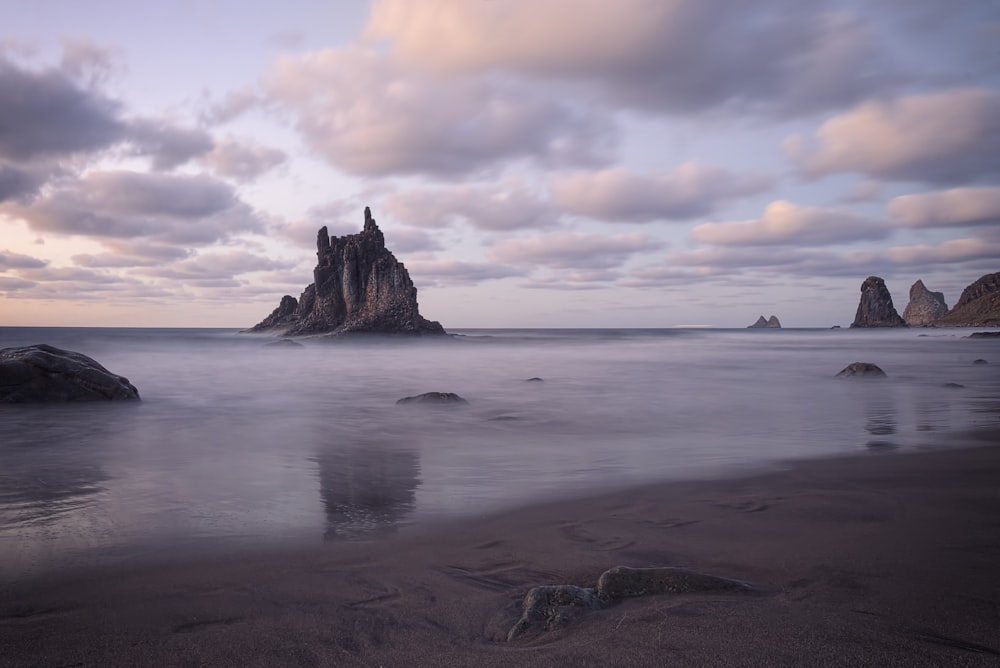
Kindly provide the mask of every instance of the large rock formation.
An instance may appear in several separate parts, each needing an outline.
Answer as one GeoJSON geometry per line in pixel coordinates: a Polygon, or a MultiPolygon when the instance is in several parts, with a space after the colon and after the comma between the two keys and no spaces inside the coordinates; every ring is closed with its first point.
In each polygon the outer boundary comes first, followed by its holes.
{"type": "Polygon", "coordinates": [[[93,359],[83,354],[58,348],[45,344],[0,349],[0,403],[57,402],[112,400],[139,400],[139,393],[126,378],[112,373],[93,359]]]}
{"type": "Polygon", "coordinates": [[[850,327],[905,327],[906,323],[894,308],[891,296],[882,278],[870,275],[863,283],[861,287],[861,296],[855,319],[850,327]]]}
{"type": "Polygon", "coordinates": [[[909,301],[903,313],[903,318],[907,325],[912,327],[929,325],[947,313],[948,309],[942,293],[929,291],[921,280],[917,280],[910,288],[909,301]]]}
{"type": "Polygon", "coordinates": [[[766,320],[762,314],[756,322],[751,325],[747,326],[747,328],[781,328],[780,322],[775,315],[771,315],[769,319],[766,320]]]}
{"type": "Polygon", "coordinates": [[[306,287],[299,299],[286,295],[270,315],[248,331],[277,333],[288,336],[320,334],[376,333],[381,334],[445,334],[440,323],[427,320],[419,314],[415,288],[406,269],[385,246],[383,236],[366,206],[364,227],[360,234],[330,237],[325,226],[320,229],[317,238],[317,265],[314,271],[314,283],[306,287]]]}
{"type": "Polygon", "coordinates": [[[937,320],[934,324],[949,326],[1000,326],[1000,272],[983,276],[963,290],[959,300],[949,312],[937,320]]]}

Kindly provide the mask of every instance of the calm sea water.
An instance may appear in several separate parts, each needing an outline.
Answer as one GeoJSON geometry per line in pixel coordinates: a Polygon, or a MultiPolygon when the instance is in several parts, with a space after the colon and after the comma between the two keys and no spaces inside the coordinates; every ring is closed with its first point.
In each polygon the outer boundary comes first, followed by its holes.
{"type": "Polygon", "coordinates": [[[0,347],[44,342],[88,354],[138,386],[143,402],[63,405],[0,405],[0,580],[18,579],[60,568],[112,564],[183,551],[286,544],[297,541],[366,540],[440,517],[476,515],[553,496],[575,495],[638,482],[719,475],[784,459],[857,452],[884,453],[958,444],[956,432],[1000,427],[1000,340],[967,339],[963,330],[461,330],[445,340],[305,342],[302,348],[266,347],[268,340],[239,334],[232,330],[0,328],[0,347]],[[454,391],[470,401],[467,407],[432,408],[395,405],[398,398],[430,391],[454,391]],[[878,363],[891,378],[870,383],[833,378],[840,369],[856,360],[878,363]]]}

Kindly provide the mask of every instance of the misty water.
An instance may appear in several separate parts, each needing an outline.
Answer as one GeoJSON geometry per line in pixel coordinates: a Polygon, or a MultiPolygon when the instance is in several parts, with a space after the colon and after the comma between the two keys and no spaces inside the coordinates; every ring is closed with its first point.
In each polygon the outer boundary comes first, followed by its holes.
{"type": "Polygon", "coordinates": [[[479,515],[543,499],[579,495],[641,482],[726,475],[773,466],[785,459],[861,453],[874,456],[964,444],[966,431],[1000,427],[1000,339],[967,339],[967,330],[455,330],[458,335],[441,339],[303,341],[303,347],[266,346],[270,340],[225,330],[0,328],[0,348],[43,342],[85,353],[136,384],[143,402],[58,405],[0,405],[0,580],[19,579],[64,568],[125,563],[179,553],[377,539],[389,533],[417,530],[438,519],[479,515]],[[397,399],[429,391],[456,392],[470,402],[464,407],[397,406],[397,399]],[[875,362],[890,375],[886,380],[852,381],[833,377],[853,361],[875,362]]]}

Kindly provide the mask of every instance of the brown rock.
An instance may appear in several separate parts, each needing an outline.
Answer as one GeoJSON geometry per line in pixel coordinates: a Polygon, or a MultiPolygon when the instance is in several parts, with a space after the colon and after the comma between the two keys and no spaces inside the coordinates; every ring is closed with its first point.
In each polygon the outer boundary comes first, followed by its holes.
{"type": "Polygon", "coordinates": [[[934,324],[949,326],[1000,326],[1000,272],[983,276],[964,289],[956,305],[946,314],[937,320],[934,324]]]}
{"type": "Polygon", "coordinates": [[[863,283],[861,287],[861,296],[855,319],[850,327],[905,327],[906,323],[894,308],[891,296],[882,278],[870,275],[863,283]]]}
{"type": "Polygon", "coordinates": [[[903,318],[907,325],[912,327],[929,325],[946,314],[949,310],[942,293],[929,291],[921,280],[917,280],[910,288],[909,301],[903,313],[903,318]]]}

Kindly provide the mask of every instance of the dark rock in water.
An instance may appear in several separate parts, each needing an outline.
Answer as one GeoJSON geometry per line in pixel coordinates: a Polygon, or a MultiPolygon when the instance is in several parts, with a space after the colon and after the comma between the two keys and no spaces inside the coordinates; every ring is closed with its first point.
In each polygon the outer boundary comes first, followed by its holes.
{"type": "Polygon", "coordinates": [[[952,382],[948,382],[941,385],[942,388],[960,389],[965,387],[964,385],[957,383],[952,382]]]}
{"type": "Polygon", "coordinates": [[[573,585],[551,585],[537,586],[530,589],[523,600],[521,616],[509,631],[507,637],[508,643],[531,630],[551,631],[570,624],[571,617],[608,607],[626,598],[662,594],[689,594],[707,592],[751,592],[755,589],[748,583],[675,567],[633,568],[618,566],[601,573],[596,587],[590,588],[573,585]]]}
{"type": "Polygon", "coordinates": [[[841,329],[841,326],[839,325],[835,325],[830,328],[832,329],[841,329]]]}
{"type": "Polygon", "coordinates": [[[971,334],[967,338],[1000,338],[1000,331],[993,331],[989,332],[975,332],[971,334]]]}
{"type": "Polygon", "coordinates": [[[448,392],[429,392],[423,394],[407,397],[400,399],[396,402],[397,405],[404,404],[433,404],[437,405],[464,404],[469,404],[466,400],[457,394],[448,392]]]}
{"type": "Polygon", "coordinates": [[[921,280],[917,280],[910,288],[909,301],[903,313],[903,318],[907,325],[913,327],[930,325],[949,311],[942,293],[929,291],[921,280]]]}
{"type": "Polygon", "coordinates": [[[850,364],[837,374],[837,377],[851,377],[855,376],[870,377],[886,377],[887,375],[883,370],[876,365],[871,363],[856,362],[850,364]]]}
{"type": "Polygon", "coordinates": [[[326,334],[337,335],[356,333],[424,335],[446,333],[440,323],[427,320],[419,314],[416,290],[406,269],[385,246],[383,235],[366,206],[364,227],[361,233],[339,237],[330,237],[325,226],[317,234],[317,265],[314,271],[314,282],[307,287],[298,300],[286,295],[272,313],[247,332],[269,332],[288,336],[326,334]]]}
{"type": "Polygon", "coordinates": [[[525,380],[525,382],[543,382],[543,379],[539,377],[533,377],[525,380]]]}
{"type": "Polygon", "coordinates": [[[984,365],[988,364],[988,361],[984,359],[980,358],[973,361],[973,364],[980,365],[984,365]]]}
{"type": "Polygon", "coordinates": [[[934,324],[949,326],[1000,326],[1000,272],[983,276],[964,289],[957,303],[947,314],[937,320],[934,324]]]}
{"type": "Polygon", "coordinates": [[[488,419],[487,421],[505,422],[512,421],[518,421],[522,418],[516,416],[504,415],[499,415],[501,416],[496,416],[488,419]]]}
{"type": "Polygon", "coordinates": [[[766,321],[763,315],[761,315],[756,322],[746,328],[781,328],[780,322],[776,316],[772,315],[766,321]]]}
{"type": "Polygon", "coordinates": [[[305,348],[302,344],[290,339],[279,339],[274,341],[267,343],[265,347],[290,348],[305,348]]]}
{"type": "Polygon", "coordinates": [[[23,347],[0,349],[0,403],[97,401],[102,400],[139,400],[138,390],[125,378],[114,374],[93,359],[80,353],[61,349],[44,344],[23,347]]]}
{"type": "Polygon", "coordinates": [[[891,296],[882,278],[870,275],[863,283],[861,287],[861,296],[855,319],[851,326],[852,328],[871,327],[905,327],[906,323],[894,308],[891,296]]]}

